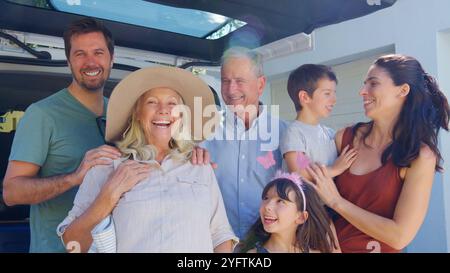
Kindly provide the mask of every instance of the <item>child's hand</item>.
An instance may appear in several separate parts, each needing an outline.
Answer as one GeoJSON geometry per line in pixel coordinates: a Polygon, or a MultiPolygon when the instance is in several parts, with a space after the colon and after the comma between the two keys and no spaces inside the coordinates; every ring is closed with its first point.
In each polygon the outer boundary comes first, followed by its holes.
{"type": "Polygon", "coordinates": [[[342,151],[340,155],[336,160],[331,168],[332,170],[332,175],[333,177],[338,175],[342,173],[351,166],[356,159],[357,157],[357,151],[355,148],[349,149],[349,145],[347,145],[342,151]]]}

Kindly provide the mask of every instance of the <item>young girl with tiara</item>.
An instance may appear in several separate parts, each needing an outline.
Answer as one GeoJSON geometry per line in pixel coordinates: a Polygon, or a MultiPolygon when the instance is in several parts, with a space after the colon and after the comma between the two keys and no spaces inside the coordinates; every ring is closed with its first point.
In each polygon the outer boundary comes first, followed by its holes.
{"type": "Polygon", "coordinates": [[[341,252],[336,238],[334,226],[317,194],[313,188],[306,183],[303,183],[300,177],[295,173],[283,173],[279,170],[274,179],[265,186],[262,195],[262,201],[260,207],[260,216],[251,229],[242,250],[251,253],[286,252],[296,253],[307,252],[341,252]]]}

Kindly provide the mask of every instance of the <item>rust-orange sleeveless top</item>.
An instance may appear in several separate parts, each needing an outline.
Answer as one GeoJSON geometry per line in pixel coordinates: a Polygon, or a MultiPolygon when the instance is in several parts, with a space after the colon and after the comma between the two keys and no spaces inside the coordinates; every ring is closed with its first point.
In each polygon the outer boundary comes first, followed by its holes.
{"type": "MultiPolygon", "coordinates": [[[[350,168],[336,178],[336,185],[342,197],[354,204],[366,210],[381,216],[392,219],[397,202],[402,188],[403,182],[399,175],[399,168],[394,165],[390,158],[386,164],[373,171],[363,175],[355,175],[350,172],[350,168]]],[[[357,229],[343,218],[339,216],[335,221],[335,225],[340,246],[343,252],[370,252],[374,251],[389,252],[401,252],[385,244],[376,240],[357,229]]],[[[354,136],[352,132],[352,127],[345,128],[341,147],[348,145],[352,148],[354,136]]]]}

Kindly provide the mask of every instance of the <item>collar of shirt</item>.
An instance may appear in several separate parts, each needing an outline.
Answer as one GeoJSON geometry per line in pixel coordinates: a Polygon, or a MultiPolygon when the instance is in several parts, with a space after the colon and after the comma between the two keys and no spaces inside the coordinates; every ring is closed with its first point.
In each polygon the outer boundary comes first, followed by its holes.
{"type": "Polygon", "coordinates": [[[252,122],[248,130],[245,128],[245,124],[243,120],[237,116],[234,112],[229,110],[224,112],[224,118],[221,123],[221,127],[228,131],[233,130],[230,132],[226,132],[233,135],[236,131],[238,139],[242,139],[246,133],[257,133],[254,131],[258,128],[257,124],[263,122],[267,122],[268,116],[267,107],[263,105],[259,105],[259,111],[258,115],[252,122]],[[227,127],[226,124],[230,124],[227,127]]]}
{"type": "MultiPolygon", "coordinates": [[[[161,171],[165,173],[175,168],[180,165],[184,164],[185,163],[180,160],[175,160],[173,159],[171,154],[167,154],[164,158],[161,163],[161,164],[155,160],[134,160],[136,161],[145,164],[150,164],[154,165],[155,169],[161,170],[161,171]]],[[[115,160],[113,162],[114,169],[116,169],[120,164],[128,159],[127,157],[123,157],[115,160]]]]}

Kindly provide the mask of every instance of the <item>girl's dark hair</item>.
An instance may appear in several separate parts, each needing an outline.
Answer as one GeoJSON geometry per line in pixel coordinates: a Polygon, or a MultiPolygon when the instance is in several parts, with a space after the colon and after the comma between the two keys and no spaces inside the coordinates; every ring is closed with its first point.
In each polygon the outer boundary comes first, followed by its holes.
{"type": "MultiPolygon", "coordinates": [[[[296,243],[298,248],[303,252],[308,252],[311,250],[318,250],[321,252],[332,252],[333,248],[337,248],[336,240],[331,229],[331,220],[328,215],[322,202],[318,195],[312,187],[304,182],[303,189],[306,200],[306,210],[309,216],[305,222],[297,227],[296,236],[296,243]]],[[[296,203],[298,211],[304,211],[302,195],[298,186],[288,179],[284,178],[278,178],[268,183],[263,190],[262,197],[266,196],[268,191],[273,187],[275,187],[278,195],[281,199],[291,201],[288,196],[290,191],[294,191],[296,195],[296,203]]],[[[259,216],[249,232],[242,248],[243,253],[252,248],[253,248],[256,242],[263,244],[269,239],[270,235],[264,229],[259,216]]]]}
{"type": "MultiPolygon", "coordinates": [[[[408,84],[410,89],[392,133],[393,141],[383,152],[381,161],[383,166],[391,156],[394,164],[399,167],[409,167],[412,161],[418,157],[422,143],[428,145],[437,157],[436,171],[442,171],[441,163],[442,157],[438,148],[438,134],[440,127],[448,131],[450,111],[449,105],[445,95],[441,92],[435,79],[430,75],[426,73],[419,62],[413,57],[401,55],[386,55],[377,59],[374,63],[377,67],[384,69],[389,75],[396,86],[408,84]]],[[[363,133],[362,138],[364,145],[366,145],[365,140],[371,132],[373,127],[373,121],[366,123],[358,123],[353,128],[353,134],[355,135],[360,127],[365,126],[369,129],[363,133]]]]}

